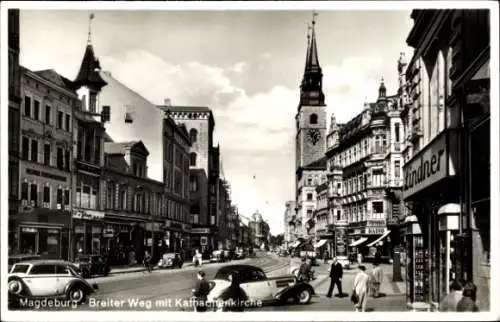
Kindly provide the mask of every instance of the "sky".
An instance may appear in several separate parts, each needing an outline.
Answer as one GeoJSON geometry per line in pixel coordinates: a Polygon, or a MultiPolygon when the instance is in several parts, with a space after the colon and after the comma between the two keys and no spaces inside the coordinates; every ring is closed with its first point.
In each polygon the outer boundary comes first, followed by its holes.
{"type": "MultiPolygon", "coordinates": [[[[103,69],[110,71],[115,78],[155,104],[162,104],[165,98],[170,98],[173,105],[209,106],[213,111],[215,119],[215,144],[220,143],[224,175],[231,185],[233,201],[242,215],[250,217],[257,209],[269,224],[273,234],[283,233],[285,202],[295,199],[294,183],[295,163],[294,143],[295,131],[294,119],[299,101],[299,86],[304,69],[307,41],[307,29],[312,17],[312,10],[252,11],[182,11],[22,10],[20,16],[20,63],[31,70],[52,69],[71,80],[75,78],[87,43],[89,14],[93,12],[95,17],[92,21],[92,42],[103,69]]],[[[364,101],[375,101],[382,76],[390,95],[397,90],[397,61],[401,52],[405,52],[409,62],[412,52],[405,41],[412,25],[409,10],[377,11],[318,10],[316,29],[319,59],[324,75],[323,80],[329,121],[332,112],[339,123],[346,122],[362,110],[364,101]]]]}

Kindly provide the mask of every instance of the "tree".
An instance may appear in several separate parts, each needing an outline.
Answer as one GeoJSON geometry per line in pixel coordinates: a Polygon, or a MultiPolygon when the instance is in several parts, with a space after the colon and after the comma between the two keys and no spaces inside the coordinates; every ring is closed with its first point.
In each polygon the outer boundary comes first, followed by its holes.
{"type": "Polygon", "coordinates": [[[275,235],[277,236],[270,235],[269,240],[269,246],[273,248],[281,246],[284,242],[284,235],[282,234],[275,235]]]}

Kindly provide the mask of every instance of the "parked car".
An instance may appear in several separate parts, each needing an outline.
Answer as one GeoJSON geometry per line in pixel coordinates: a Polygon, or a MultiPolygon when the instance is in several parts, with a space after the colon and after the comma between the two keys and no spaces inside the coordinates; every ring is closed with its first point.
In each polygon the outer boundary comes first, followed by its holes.
{"type": "Polygon", "coordinates": [[[9,255],[8,260],[8,271],[9,273],[13,265],[19,262],[25,261],[29,261],[38,259],[42,259],[40,255],[30,254],[16,254],[14,255],[9,255]]]}
{"type": "Polygon", "coordinates": [[[223,291],[230,285],[229,276],[234,271],[239,272],[240,284],[241,288],[244,290],[252,303],[273,304],[284,304],[292,298],[296,303],[305,304],[310,302],[315,292],[312,286],[304,282],[298,282],[295,276],[291,275],[280,276],[271,278],[266,276],[265,272],[259,267],[248,265],[229,265],[220,269],[215,275],[214,279],[209,281],[210,287],[210,292],[207,298],[209,302],[214,303],[223,291]]]}
{"type": "Polygon", "coordinates": [[[75,265],[79,270],[81,274],[84,278],[89,278],[95,275],[102,275],[107,276],[111,270],[106,257],[99,255],[78,255],[75,260],[75,265]]]}
{"type": "Polygon", "coordinates": [[[210,259],[210,262],[223,262],[225,261],[224,252],[221,250],[216,250],[212,252],[212,255],[210,259]]]}
{"type": "Polygon", "coordinates": [[[79,304],[84,303],[89,295],[95,292],[98,288],[97,283],[89,284],[77,271],[77,267],[72,263],[61,260],[34,260],[21,262],[14,264],[7,278],[8,279],[9,303],[12,307],[17,305],[12,301],[19,301],[24,298],[32,299],[45,298],[63,298],[79,304]]]}
{"type": "Polygon", "coordinates": [[[182,268],[183,264],[183,260],[181,254],[179,253],[164,253],[162,257],[158,263],[157,267],[160,268],[182,268]]]}
{"type": "Polygon", "coordinates": [[[243,250],[245,249],[238,249],[235,253],[235,258],[238,259],[244,259],[247,255],[245,251],[243,250]]]}

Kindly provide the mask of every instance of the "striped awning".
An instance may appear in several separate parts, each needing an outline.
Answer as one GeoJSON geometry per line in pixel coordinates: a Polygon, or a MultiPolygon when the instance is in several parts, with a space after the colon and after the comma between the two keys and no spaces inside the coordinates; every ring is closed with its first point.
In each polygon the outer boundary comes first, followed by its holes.
{"type": "Polygon", "coordinates": [[[365,237],[361,237],[361,238],[355,241],[348,246],[353,247],[358,246],[360,245],[366,241],[368,239],[365,237]]]}
{"type": "Polygon", "coordinates": [[[383,235],[382,235],[378,238],[372,242],[367,245],[369,247],[376,245],[377,243],[385,238],[389,235],[391,231],[389,230],[387,231],[385,231],[383,235]]]}

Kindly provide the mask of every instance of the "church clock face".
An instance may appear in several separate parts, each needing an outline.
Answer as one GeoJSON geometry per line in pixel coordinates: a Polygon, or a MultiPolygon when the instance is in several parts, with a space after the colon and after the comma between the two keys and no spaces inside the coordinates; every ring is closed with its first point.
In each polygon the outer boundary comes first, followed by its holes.
{"type": "Polygon", "coordinates": [[[317,129],[310,129],[308,133],[308,138],[313,145],[315,145],[320,139],[321,135],[319,130],[317,129]]]}

